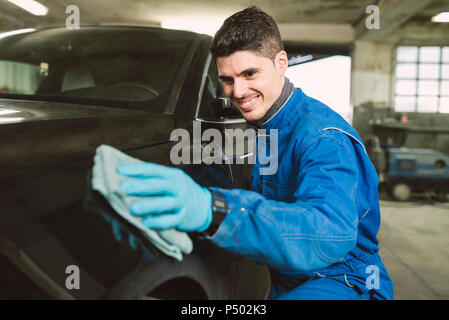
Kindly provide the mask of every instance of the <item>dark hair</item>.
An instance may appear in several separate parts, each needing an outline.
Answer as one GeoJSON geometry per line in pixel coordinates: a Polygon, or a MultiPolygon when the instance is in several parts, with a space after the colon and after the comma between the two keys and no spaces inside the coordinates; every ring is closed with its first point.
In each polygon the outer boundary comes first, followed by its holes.
{"type": "Polygon", "coordinates": [[[284,49],[279,30],[273,18],[255,6],[252,6],[234,14],[226,19],[221,27],[215,35],[210,49],[214,59],[221,57],[226,57],[237,51],[246,50],[251,50],[263,56],[274,60],[277,54],[284,49]]]}

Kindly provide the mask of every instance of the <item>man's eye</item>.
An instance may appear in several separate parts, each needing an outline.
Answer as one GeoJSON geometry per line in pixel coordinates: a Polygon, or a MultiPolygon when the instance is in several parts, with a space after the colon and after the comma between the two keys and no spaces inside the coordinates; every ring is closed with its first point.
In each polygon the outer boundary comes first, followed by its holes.
{"type": "Polygon", "coordinates": [[[248,72],[247,75],[248,77],[252,77],[257,73],[253,72],[248,72]]]}
{"type": "Polygon", "coordinates": [[[230,85],[234,82],[233,81],[232,79],[222,79],[223,84],[230,85]]]}

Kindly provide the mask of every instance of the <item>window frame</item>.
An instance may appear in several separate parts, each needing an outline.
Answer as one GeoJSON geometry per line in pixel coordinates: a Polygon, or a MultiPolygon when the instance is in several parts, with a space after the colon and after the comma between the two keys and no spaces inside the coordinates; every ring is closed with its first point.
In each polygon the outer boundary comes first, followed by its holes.
{"type": "Polygon", "coordinates": [[[441,98],[445,98],[449,99],[449,94],[442,94],[442,87],[443,81],[449,81],[449,78],[443,78],[442,75],[444,65],[449,67],[449,61],[443,61],[443,49],[449,50],[449,44],[431,44],[401,43],[394,46],[393,54],[392,58],[393,62],[392,74],[393,78],[391,89],[392,95],[392,108],[395,113],[413,113],[436,114],[445,114],[449,113],[449,110],[441,112],[441,98]],[[420,53],[422,47],[439,47],[439,57],[437,62],[431,62],[421,61],[420,57],[421,51],[420,53]],[[401,47],[412,47],[417,48],[417,54],[416,61],[411,62],[409,61],[398,61],[398,49],[401,47]],[[418,111],[418,101],[420,97],[437,97],[437,102],[436,111],[418,111]],[[415,93],[413,94],[398,94],[396,91],[396,87],[398,80],[408,80],[416,82],[415,93]],[[420,65],[426,65],[426,64],[430,65],[435,64],[439,65],[438,78],[431,79],[420,77],[419,73],[420,71],[420,65]],[[438,86],[436,95],[424,95],[419,93],[419,82],[425,80],[436,81],[438,86]],[[397,66],[400,64],[412,64],[416,66],[416,72],[415,77],[397,77],[397,66]],[[396,97],[413,97],[414,101],[413,110],[407,111],[398,110],[396,104],[396,97]]]}

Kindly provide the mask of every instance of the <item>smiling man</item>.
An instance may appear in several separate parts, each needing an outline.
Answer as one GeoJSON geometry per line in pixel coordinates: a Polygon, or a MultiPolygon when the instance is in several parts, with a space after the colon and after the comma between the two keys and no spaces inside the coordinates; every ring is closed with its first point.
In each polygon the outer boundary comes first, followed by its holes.
{"type": "Polygon", "coordinates": [[[219,79],[223,81],[225,93],[240,110],[245,119],[249,121],[255,121],[261,119],[267,112],[279,97],[285,82],[285,74],[288,64],[287,54],[284,50],[280,51],[271,59],[257,54],[253,51],[246,50],[235,52],[226,57],[219,57],[215,60],[220,71],[219,79]]]}
{"type": "Polygon", "coordinates": [[[254,165],[252,177],[252,191],[236,189],[202,188],[180,170],[151,164],[120,166],[117,170],[120,174],[135,178],[124,182],[121,187],[129,195],[142,196],[129,208],[132,214],[145,217],[143,223],[149,228],[159,229],[176,228],[180,230],[201,232],[204,237],[219,246],[269,267],[272,279],[271,299],[393,299],[392,283],[378,254],[378,242],[376,237],[380,224],[377,174],[357,133],[345,120],[328,107],[294,87],[285,76],[288,62],[277,25],[271,17],[256,7],[250,7],[229,17],[215,36],[211,49],[226,94],[239,109],[246,120],[257,127],[278,132],[278,171],[271,175],[259,175],[260,162],[254,165]]]}

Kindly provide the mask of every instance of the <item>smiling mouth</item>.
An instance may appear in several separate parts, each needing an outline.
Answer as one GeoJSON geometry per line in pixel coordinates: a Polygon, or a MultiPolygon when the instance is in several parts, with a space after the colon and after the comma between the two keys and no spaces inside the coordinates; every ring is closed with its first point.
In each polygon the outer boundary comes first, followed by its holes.
{"type": "Polygon", "coordinates": [[[260,96],[261,95],[255,95],[252,99],[248,100],[246,100],[243,102],[240,101],[242,100],[238,100],[239,106],[245,111],[250,111],[254,106],[258,100],[260,96]]]}

